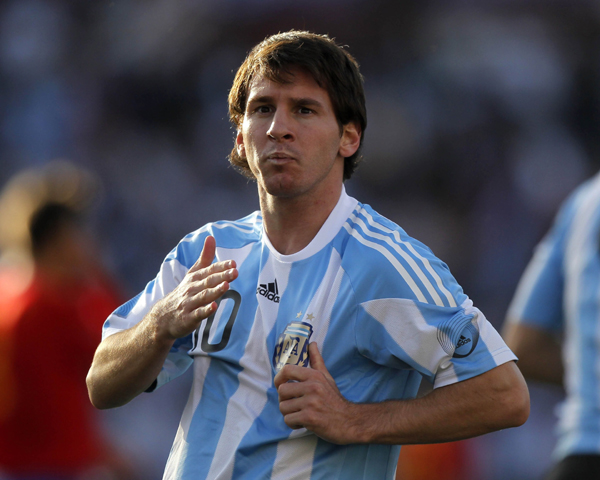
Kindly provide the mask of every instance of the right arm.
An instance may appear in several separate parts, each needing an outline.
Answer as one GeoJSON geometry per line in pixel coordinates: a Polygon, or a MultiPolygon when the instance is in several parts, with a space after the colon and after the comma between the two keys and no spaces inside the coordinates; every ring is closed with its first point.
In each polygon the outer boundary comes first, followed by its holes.
{"type": "Polygon", "coordinates": [[[211,264],[214,258],[216,249],[215,239],[209,235],[205,241],[204,247],[198,260],[190,269],[180,284],[172,292],[156,303],[145,317],[133,327],[110,336],[102,341],[95,354],[93,362],[87,376],[88,391],[92,405],[102,409],[117,407],[125,404],[150,387],[160,372],[169,352],[175,341],[188,335],[198,328],[201,322],[215,312],[217,308],[216,300],[229,289],[229,283],[237,277],[238,273],[234,261],[224,261],[211,264]]]}
{"type": "Polygon", "coordinates": [[[523,323],[518,323],[514,321],[507,321],[502,333],[507,344],[519,359],[518,366],[526,379],[544,382],[563,386],[563,366],[560,342],[548,331],[523,323]]]}

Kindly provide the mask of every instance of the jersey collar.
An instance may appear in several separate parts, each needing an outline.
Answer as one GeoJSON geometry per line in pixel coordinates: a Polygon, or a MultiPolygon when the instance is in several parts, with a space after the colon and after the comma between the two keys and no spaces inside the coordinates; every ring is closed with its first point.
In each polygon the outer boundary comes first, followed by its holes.
{"type": "Polygon", "coordinates": [[[288,263],[296,262],[310,257],[318,252],[333,240],[358,203],[357,200],[347,195],[344,184],[342,186],[340,197],[336,205],[319,231],[310,243],[303,249],[293,254],[288,255],[284,255],[278,252],[272,245],[268,237],[264,231],[264,224],[262,238],[264,243],[269,249],[271,253],[278,261],[288,263]]]}

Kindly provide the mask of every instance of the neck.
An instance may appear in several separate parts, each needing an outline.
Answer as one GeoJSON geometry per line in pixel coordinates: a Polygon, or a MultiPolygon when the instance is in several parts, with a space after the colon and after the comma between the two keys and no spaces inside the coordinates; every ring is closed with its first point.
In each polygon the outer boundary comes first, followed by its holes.
{"type": "Polygon", "coordinates": [[[35,265],[37,276],[44,279],[49,282],[57,285],[64,284],[80,283],[84,282],[86,277],[93,269],[93,265],[76,249],[72,243],[68,242],[64,238],[55,240],[35,256],[35,265]]]}
{"type": "Polygon", "coordinates": [[[342,189],[340,185],[316,195],[306,195],[290,198],[274,197],[259,188],[260,203],[265,230],[273,247],[282,254],[289,255],[299,252],[307,246],[317,234],[327,219],[339,200],[342,189]]]}
{"type": "Polygon", "coordinates": [[[79,277],[68,264],[62,264],[52,259],[42,258],[36,260],[36,273],[38,277],[50,284],[59,285],[72,283],[79,277]]]}

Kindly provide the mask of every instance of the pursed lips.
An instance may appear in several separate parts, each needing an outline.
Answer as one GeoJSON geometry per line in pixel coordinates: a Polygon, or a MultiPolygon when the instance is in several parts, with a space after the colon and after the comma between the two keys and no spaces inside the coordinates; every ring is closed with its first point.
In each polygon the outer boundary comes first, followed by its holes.
{"type": "Polygon", "coordinates": [[[268,154],[265,161],[267,161],[276,164],[282,164],[290,161],[294,161],[295,157],[292,155],[288,153],[284,152],[276,152],[274,153],[268,154]]]}

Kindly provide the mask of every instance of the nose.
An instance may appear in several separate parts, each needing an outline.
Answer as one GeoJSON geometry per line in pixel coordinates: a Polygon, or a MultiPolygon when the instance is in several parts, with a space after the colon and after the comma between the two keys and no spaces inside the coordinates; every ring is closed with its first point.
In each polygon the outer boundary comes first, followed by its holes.
{"type": "Polygon", "coordinates": [[[279,142],[282,141],[286,141],[290,140],[294,138],[293,131],[291,123],[291,118],[283,111],[277,110],[272,117],[271,123],[267,132],[267,136],[271,139],[279,142]]]}

